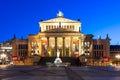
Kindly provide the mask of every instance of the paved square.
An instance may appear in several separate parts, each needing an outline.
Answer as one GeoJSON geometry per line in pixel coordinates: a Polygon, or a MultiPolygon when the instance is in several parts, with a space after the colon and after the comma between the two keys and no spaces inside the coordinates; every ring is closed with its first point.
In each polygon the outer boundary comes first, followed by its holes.
{"type": "Polygon", "coordinates": [[[6,66],[0,65],[0,80],[120,80],[120,67],[71,67],[73,66],[67,67],[54,67],[38,66],[6,66]]]}

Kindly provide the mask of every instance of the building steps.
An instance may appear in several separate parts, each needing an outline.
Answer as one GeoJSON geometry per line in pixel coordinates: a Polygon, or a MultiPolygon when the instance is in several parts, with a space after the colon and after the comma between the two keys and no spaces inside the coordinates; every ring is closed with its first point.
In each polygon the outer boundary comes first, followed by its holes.
{"type": "MultiPolygon", "coordinates": [[[[66,63],[69,63],[74,66],[78,66],[79,64],[79,59],[75,57],[61,57],[62,62],[64,63],[68,62],[66,63]]],[[[49,62],[54,63],[54,61],[56,57],[41,57],[41,58],[38,64],[41,65],[47,65],[45,64],[49,62]]]]}

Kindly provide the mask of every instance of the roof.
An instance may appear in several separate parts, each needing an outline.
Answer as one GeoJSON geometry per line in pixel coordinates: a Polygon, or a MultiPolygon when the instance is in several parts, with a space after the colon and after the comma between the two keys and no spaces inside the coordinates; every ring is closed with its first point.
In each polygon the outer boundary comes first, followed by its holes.
{"type": "Polygon", "coordinates": [[[110,45],[110,49],[120,49],[120,45],[110,45]]]}
{"type": "Polygon", "coordinates": [[[63,23],[68,22],[66,23],[70,22],[74,22],[72,23],[76,22],[74,23],[78,22],[79,23],[81,22],[69,19],[63,17],[64,14],[60,11],[57,13],[57,18],[49,19],[51,20],[42,21],[43,23],[52,22],[65,22],[63,23]]]}

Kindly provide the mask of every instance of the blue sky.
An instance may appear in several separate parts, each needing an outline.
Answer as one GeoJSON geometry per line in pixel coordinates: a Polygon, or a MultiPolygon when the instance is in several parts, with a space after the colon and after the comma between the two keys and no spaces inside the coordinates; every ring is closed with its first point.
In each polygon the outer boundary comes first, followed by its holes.
{"type": "Polygon", "coordinates": [[[9,40],[14,36],[12,35],[16,34],[17,38],[21,38],[22,35],[25,38],[27,38],[28,34],[37,34],[39,30],[39,27],[38,22],[41,20],[45,20],[53,18],[55,18],[57,13],[59,10],[63,12],[64,13],[64,17],[75,20],[80,19],[80,20],[82,23],[82,32],[85,34],[93,34],[95,39],[99,35],[102,37],[100,38],[105,38],[107,33],[111,39],[111,44],[118,44],[116,43],[120,42],[120,35],[119,37],[120,31],[120,4],[119,6],[120,0],[0,0],[0,42],[5,40],[9,40]]]}

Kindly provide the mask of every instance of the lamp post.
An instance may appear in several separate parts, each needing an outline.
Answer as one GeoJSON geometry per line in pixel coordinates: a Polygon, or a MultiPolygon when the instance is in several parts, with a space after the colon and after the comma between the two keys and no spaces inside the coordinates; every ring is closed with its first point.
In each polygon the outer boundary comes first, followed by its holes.
{"type": "Polygon", "coordinates": [[[120,55],[119,54],[115,56],[118,60],[118,64],[119,66],[120,55]]]}

